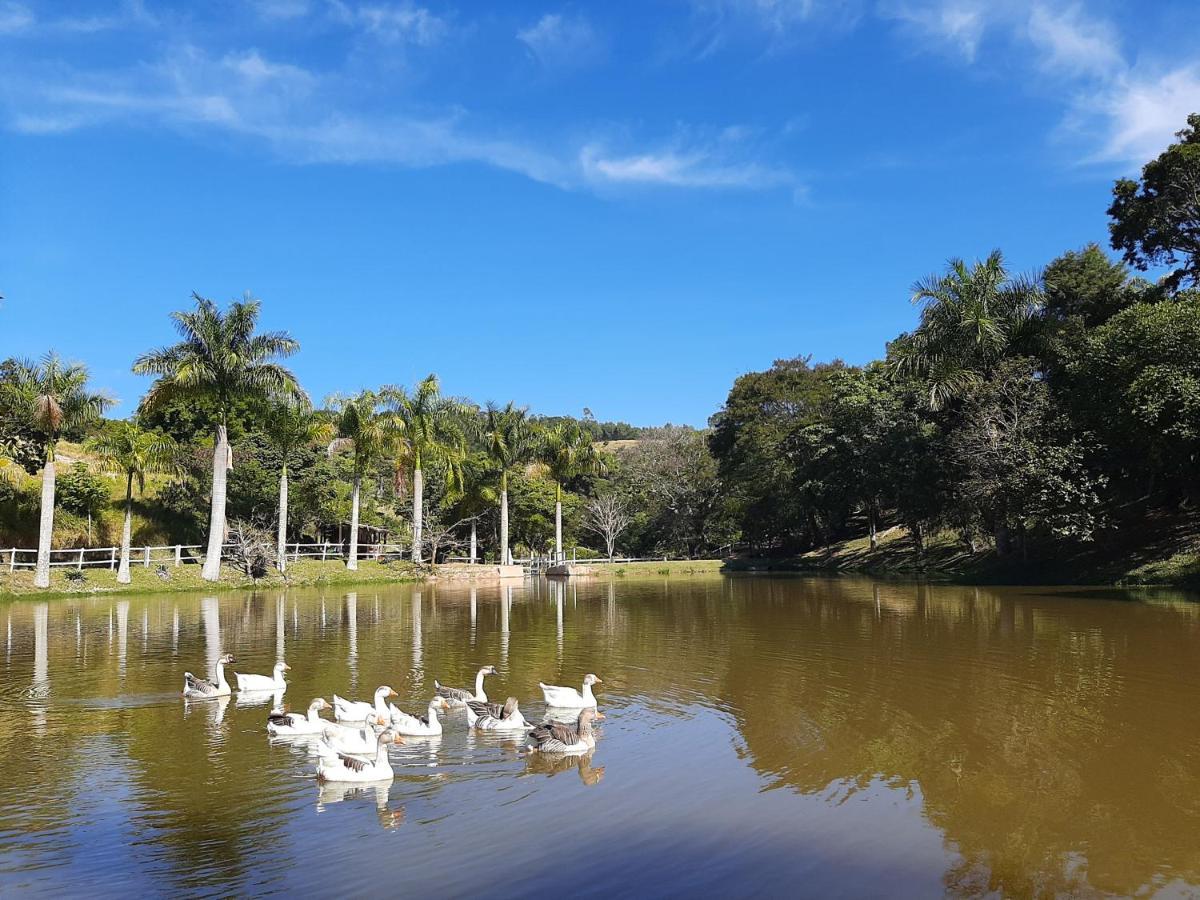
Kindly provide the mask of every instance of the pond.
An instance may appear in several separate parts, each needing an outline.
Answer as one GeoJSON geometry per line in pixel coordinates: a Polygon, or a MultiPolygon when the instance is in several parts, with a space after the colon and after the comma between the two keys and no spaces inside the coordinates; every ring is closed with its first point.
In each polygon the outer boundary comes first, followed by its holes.
{"type": "Polygon", "coordinates": [[[1200,889],[1200,605],[1184,597],[1059,588],[971,588],[849,579],[672,575],[654,578],[518,582],[512,586],[408,585],[344,592],[19,601],[0,606],[0,628],[7,628],[0,682],[0,893],[361,895],[421,892],[434,896],[600,895],[1023,896],[1042,894],[1194,896],[1200,889]],[[401,708],[423,711],[435,681],[466,687],[482,664],[499,668],[486,685],[493,700],[515,695],[531,721],[544,713],[538,681],[578,686],[586,672],[599,674],[600,722],[596,751],[582,757],[536,758],[511,736],[468,732],[464,711],[450,713],[440,739],[409,739],[390,750],[396,777],[382,786],[319,785],[309,744],[268,739],[264,724],[271,706],[226,699],[186,703],[180,696],[184,670],[207,673],[222,652],[235,653],[239,671],[268,672],[281,654],[291,665],[285,703],[301,711],[314,696],[366,698],[382,683],[395,688],[401,708]]]}

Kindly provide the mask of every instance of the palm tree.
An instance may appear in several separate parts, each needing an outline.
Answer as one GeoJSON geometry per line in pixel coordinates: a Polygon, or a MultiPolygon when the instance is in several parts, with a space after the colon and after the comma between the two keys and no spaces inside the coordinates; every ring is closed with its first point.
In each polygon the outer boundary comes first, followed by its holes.
{"type": "Polygon", "coordinates": [[[503,409],[490,402],[487,407],[482,435],[486,451],[499,476],[500,488],[500,564],[511,564],[511,554],[509,548],[508,475],[533,459],[536,449],[535,439],[525,409],[516,407],[510,402],[503,409]]]}
{"type": "Polygon", "coordinates": [[[348,451],[351,455],[353,472],[350,532],[350,546],[347,568],[355,571],[358,567],[358,536],[362,477],[368,470],[395,449],[397,426],[395,416],[382,408],[384,398],[376,392],[365,390],[352,397],[330,397],[329,406],[339,413],[337,426],[339,436],[330,444],[330,452],[348,451]]]}
{"type": "Polygon", "coordinates": [[[271,404],[264,418],[263,429],[268,442],[278,453],[281,461],[279,495],[277,542],[277,565],[281,573],[286,571],[286,543],[288,519],[288,468],[297,451],[306,446],[317,444],[328,444],[334,436],[334,426],[317,415],[306,397],[299,396],[294,398],[271,404]]]}
{"type": "Polygon", "coordinates": [[[173,472],[177,467],[177,446],[172,438],[142,428],[132,421],[113,422],[98,436],[89,443],[90,448],[100,459],[104,465],[125,475],[127,483],[124,520],[122,533],[117,581],[123,584],[130,583],[130,557],[133,487],[136,479],[139,492],[144,492],[146,473],[173,472]]]}
{"type": "Polygon", "coordinates": [[[261,304],[248,295],[222,312],[215,303],[194,293],[195,311],[175,311],[170,316],[182,340],[175,345],[152,351],[135,360],[133,372],[158,376],[141,403],[146,411],[175,398],[211,400],[216,406],[216,414],[212,488],[208,545],[201,577],[211,582],[219,579],[222,544],[224,539],[227,475],[233,464],[228,437],[228,418],[232,403],[241,398],[282,399],[301,394],[294,374],[273,360],[294,354],[300,345],[285,332],[255,333],[261,304]]]}
{"type": "Polygon", "coordinates": [[[545,466],[555,484],[555,561],[563,560],[562,535],[562,486],[568,480],[583,475],[600,473],[604,467],[603,459],[597,451],[590,435],[573,422],[555,424],[544,432],[539,450],[540,460],[545,466]]]}
{"type": "Polygon", "coordinates": [[[437,461],[445,469],[448,489],[453,492],[462,487],[462,461],[465,455],[465,440],[462,427],[463,411],[461,405],[441,395],[437,375],[431,374],[417,384],[411,395],[401,387],[384,388],[384,393],[395,413],[399,430],[397,437],[400,463],[412,472],[413,512],[412,557],[414,563],[420,564],[422,560],[423,506],[423,465],[437,461]]]}
{"type": "Polygon", "coordinates": [[[1011,277],[1004,266],[1002,254],[996,249],[984,260],[969,266],[961,259],[951,259],[945,273],[928,276],[914,284],[912,302],[924,304],[918,329],[902,336],[888,346],[889,366],[894,376],[915,376],[927,381],[930,408],[936,410],[959,398],[991,374],[999,360],[1024,337],[1044,299],[1035,280],[1025,277],[1011,277]]]}
{"type": "Polygon", "coordinates": [[[50,552],[53,529],[56,473],[56,453],[58,442],[66,433],[79,431],[97,422],[112,400],[101,394],[88,391],[88,371],[82,364],[66,364],[52,351],[39,362],[21,360],[13,366],[11,376],[0,389],[6,393],[5,401],[31,428],[41,444],[44,461],[42,480],[39,538],[34,583],[36,587],[49,587],[50,552]]]}
{"type": "Polygon", "coordinates": [[[456,506],[460,513],[470,520],[469,560],[472,564],[476,561],[478,544],[477,537],[477,519],[487,509],[493,508],[497,503],[498,495],[493,485],[495,472],[489,456],[480,452],[464,458],[461,468],[461,480],[455,495],[456,506]]]}

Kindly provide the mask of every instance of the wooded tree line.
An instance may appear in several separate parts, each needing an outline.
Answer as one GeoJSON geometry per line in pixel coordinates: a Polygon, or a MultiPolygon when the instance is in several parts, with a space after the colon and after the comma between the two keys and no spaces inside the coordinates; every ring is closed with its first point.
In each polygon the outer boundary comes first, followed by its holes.
{"type": "Polygon", "coordinates": [[[86,544],[112,490],[101,478],[118,479],[122,546],[128,549],[135,526],[144,540],[209,543],[205,577],[216,577],[214,553],[232,521],[275,530],[278,544],[317,536],[324,526],[367,524],[389,529],[421,562],[454,553],[504,560],[510,550],[562,553],[568,545],[634,554],[711,555],[736,546],[788,554],[855,534],[901,523],[918,547],[934,531],[952,530],[974,551],[990,544],[1003,556],[1085,541],[1145,519],[1148,510],[1185,509],[1195,496],[1200,429],[1200,115],[1192,115],[1174,143],[1132,180],[1117,181],[1109,210],[1115,263],[1096,244],[1063,254],[1034,275],[1010,273],[999,250],[972,264],[958,259],[913,286],[920,323],[888,344],[885,358],[860,367],[799,357],[738,378],[706,432],[675,426],[647,429],[583,418],[531,416],[522,406],[483,404],[443,395],[433,374],[410,389],[390,384],[313,404],[284,363],[300,347],[291,335],[258,330],[259,302],[246,298],[223,309],[197,295],[193,308],[171,314],[179,340],[136,359],[133,369],[154,379],[134,418],[118,422],[101,418],[111,403],[90,386],[86,369],[54,357],[0,362],[0,544],[37,538],[42,582],[50,546],[86,544]],[[57,476],[57,453],[62,441],[84,441],[90,458],[57,476]],[[1138,273],[1164,270],[1155,282],[1138,273]]]}
{"type": "Polygon", "coordinates": [[[1111,243],[1124,257],[1115,263],[1096,244],[1062,254],[1035,275],[1010,273],[999,250],[978,263],[952,259],[944,270],[915,283],[912,300],[920,306],[920,324],[888,344],[885,358],[860,367],[795,358],[737,379],[723,408],[711,420],[710,446],[716,459],[725,503],[741,538],[759,549],[790,551],[826,544],[862,529],[874,539],[880,525],[903,524],[917,545],[934,530],[953,529],[973,551],[990,542],[1001,556],[1086,541],[1145,520],[1149,510],[1185,510],[1196,496],[1200,422],[1200,118],[1193,114],[1175,144],[1146,166],[1139,181],[1117,181],[1110,210],[1111,243]],[[1154,267],[1168,270],[1154,283],[1138,275],[1154,267]]]}

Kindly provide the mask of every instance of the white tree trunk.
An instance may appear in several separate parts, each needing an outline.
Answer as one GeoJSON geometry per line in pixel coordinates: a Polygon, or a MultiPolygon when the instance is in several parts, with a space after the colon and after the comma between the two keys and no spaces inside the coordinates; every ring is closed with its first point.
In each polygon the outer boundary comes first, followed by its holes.
{"type": "Polygon", "coordinates": [[[350,533],[350,540],[349,557],[347,561],[347,568],[352,571],[358,571],[358,526],[360,510],[361,476],[356,474],[353,481],[350,533]]]}
{"type": "Polygon", "coordinates": [[[42,482],[39,539],[34,583],[36,587],[44,588],[49,586],[50,566],[50,553],[53,530],[56,474],[56,465],[53,459],[48,459],[44,466],[42,482]]]}
{"type": "Polygon", "coordinates": [[[129,584],[131,580],[130,569],[131,539],[132,505],[132,474],[128,478],[126,504],[120,551],[120,560],[117,575],[117,582],[123,584],[129,584]]]}
{"type": "Polygon", "coordinates": [[[281,470],[279,494],[279,516],[277,540],[277,564],[280,572],[286,572],[286,537],[288,517],[288,478],[286,464],[281,470]]]}
{"type": "Polygon", "coordinates": [[[226,523],[225,519],[227,480],[228,471],[231,465],[231,456],[226,425],[218,425],[213,461],[213,479],[207,552],[202,571],[202,578],[207,581],[218,581],[220,576],[221,555],[225,534],[226,523]]]}
{"type": "Polygon", "coordinates": [[[474,564],[476,560],[477,550],[477,536],[476,521],[472,519],[470,527],[470,549],[469,560],[471,564],[474,564]]]}
{"type": "Polygon", "coordinates": [[[556,499],[555,518],[555,563],[562,562],[563,558],[562,539],[562,506],[561,499],[556,499]]]}
{"type": "Polygon", "coordinates": [[[414,563],[420,564],[422,560],[423,522],[423,471],[419,468],[415,468],[413,478],[413,518],[412,541],[412,559],[414,563]]]}
{"type": "Polygon", "coordinates": [[[511,563],[511,558],[509,548],[509,527],[508,504],[508,493],[506,487],[500,493],[500,565],[507,565],[511,563]]]}

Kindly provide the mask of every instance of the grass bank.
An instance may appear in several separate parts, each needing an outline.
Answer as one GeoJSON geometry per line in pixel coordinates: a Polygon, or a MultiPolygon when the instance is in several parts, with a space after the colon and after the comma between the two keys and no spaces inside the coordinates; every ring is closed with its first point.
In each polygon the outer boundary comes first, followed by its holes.
{"type": "Polygon", "coordinates": [[[72,570],[57,568],[51,571],[51,587],[44,589],[34,588],[32,570],[19,570],[13,573],[0,572],[0,599],[29,596],[49,598],[58,597],[184,592],[213,592],[276,589],[317,586],[344,586],[425,581],[432,575],[430,571],[405,562],[389,562],[361,561],[357,571],[349,571],[341,561],[301,560],[290,564],[286,577],[274,572],[262,579],[252,580],[228,566],[223,567],[220,581],[209,582],[202,579],[200,565],[189,565],[167,569],[168,579],[159,578],[154,568],[131,567],[131,584],[117,584],[115,572],[105,569],[83,569],[83,581],[74,581],[69,577],[72,570]]]}
{"type": "Polygon", "coordinates": [[[587,568],[595,570],[598,575],[617,577],[667,576],[674,575],[679,576],[716,573],[722,570],[723,561],[718,559],[702,560],[650,561],[601,563],[589,564],[587,568]]]}
{"type": "Polygon", "coordinates": [[[1116,585],[1124,586],[1155,585],[1200,589],[1200,522],[1193,516],[1147,517],[1142,527],[1081,547],[1043,547],[1041,556],[1024,560],[1018,553],[1002,559],[990,548],[972,552],[953,531],[930,536],[921,555],[905,529],[897,527],[880,533],[877,547],[873,550],[867,537],[851,538],[792,557],[771,559],[747,558],[729,562],[728,570],[818,571],[851,572],[883,576],[923,577],[938,580],[973,583],[1116,585]]]}

